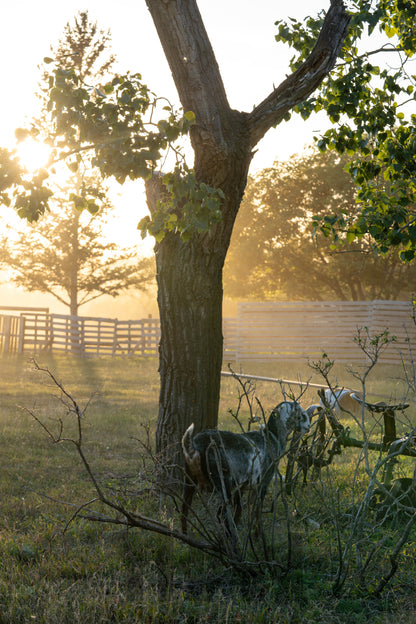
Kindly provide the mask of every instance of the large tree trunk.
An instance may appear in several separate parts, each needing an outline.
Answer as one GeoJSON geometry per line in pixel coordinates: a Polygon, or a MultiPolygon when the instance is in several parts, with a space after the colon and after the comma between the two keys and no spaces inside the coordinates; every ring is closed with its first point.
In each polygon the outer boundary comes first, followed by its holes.
{"type": "MultiPolygon", "coordinates": [[[[158,300],[161,328],[161,338],[159,352],[160,391],[159,412],[156,439],[156,449],[162,462],[174,466],[182,464],[181,439],[186,428],[193,422],[197,431],[217,426],[223,353],[222,312],[223,295],[222,282],[222,271],[231,236],[233,224],[244,192],[251,155],[251,151],[239,149],[247,140],[245,115],[236,115],[235,120],[235,140],[229,147],[231,152],[228,158],[222,159],[223,166],[215,171],[222,179],[221,187],[225,195],[222,220],[207,233],[194,236],[191,240],[184,242],[178,234],[169,233],[155,248],[157,272],[158,300]],[[233,146],[239,145],[238,154],[233,150],[233,146]]],[[[163,192],[159,176],[155,176],[147,185],[148,206],[153,212],[157,200],[163,192]]],[[[208,167],[203,179],[213,181],[208,167]]]]}
{"type": "MultiPolygon", "coordinates": [[[[205,234],[196,236],[189,242],[182,242],[178,234],[169,234],[155,247],[161,324],[160,365],[161,387],[156,447],[165,461],[179,462],[180,439],[186,427],[193,421],[199,429],[214,426],[217,422],[222,352],[222,269],[234,222],[243,194],[254,147],[270,128],[281,121],[294,106],[307,98],[332,69],[346,34],[349,20],[341,0],[333,0],[315,47],[306,61],[261,103],[249,113],[234,111],[229,106],[217,63],[195,0],[146,0],[173,76],[183,108],[195,112],[196,123],[191,130],[191,140],[195,155],[195,174],[197,179],[223,191],[225,196],[222,206],[222,220],[205,234]]],[[[160,179],[156,176],[147,186],[149,209],[153,211],[162,190],[160,179]]]]}
{"type": "Polygon", "coordinates": [[[190,422],[194,422],[198,430],[216,426],[219,400],[219,373],[222,361],[222,262],[218,255],[212,256],[205,250],[201,250],[197,242],[183,243],[178,236],[169,235],[156,252],[157,266],[158,300],[161,326],[160,361],[160,377],[161,381],[159,411],[156,442],[159,454],[166,449],[169,460],[180,464],[180,439],[190,422]]]}

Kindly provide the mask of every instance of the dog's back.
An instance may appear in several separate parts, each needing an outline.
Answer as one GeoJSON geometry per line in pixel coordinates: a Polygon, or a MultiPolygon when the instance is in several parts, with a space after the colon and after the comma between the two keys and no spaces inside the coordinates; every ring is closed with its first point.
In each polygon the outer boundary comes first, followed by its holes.
{"type": "Polygon", "coordinates": [[[186,431],[183,437],[182,443],[185,460],[191,477],[204,489],[210,485],[221,491],[224,484],[223,480],[231,486],[240,487],[257,483],[273,460],[272,455],[278,453],[279,446],[274,436],[268,436],[265,430],[254,431],[238,434],[223,430],[206,430],[193,436],[194,425],[191,425],[186,431]]]}

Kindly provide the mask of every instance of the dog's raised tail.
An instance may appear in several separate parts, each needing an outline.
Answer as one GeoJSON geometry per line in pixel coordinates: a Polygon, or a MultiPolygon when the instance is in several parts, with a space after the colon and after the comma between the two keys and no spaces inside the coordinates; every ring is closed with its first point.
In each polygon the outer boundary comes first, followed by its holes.
{"type": "Polygon", "coordinates": [[[195,460],[195,456],[197,452],[193,444],[193,438],[194,424],[192,423],[186,430],[182,438],[182,445],[185,461],[188,465],[192,465],[195,460]]]}
{"type": "Polygon", "coordinates": [[[186,467],[186,471],[193,481],[198,484],[201,489],[205,489],[209,484],[206,473],[202,468],[201,461],[201,452],[195,448],[193,438],[194,424],[192,423],[185,432],[182,438],[182,446],[186,467]]]}

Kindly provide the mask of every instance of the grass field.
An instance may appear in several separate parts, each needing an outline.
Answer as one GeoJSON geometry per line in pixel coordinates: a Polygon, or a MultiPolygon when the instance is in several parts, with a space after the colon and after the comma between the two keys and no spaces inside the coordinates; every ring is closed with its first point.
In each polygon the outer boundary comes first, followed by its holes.
{"type": "MultiPolygon", "coordinates": [[[[138,530],[77,520],[69,522],[78,506],[96,495],[71,443],[52,444],[42,428],[31,416],[32,411],[56,433],[59,429],[59,418],[67,418],[57,390],[24,356],[0,359],[0,432],[2,443],[0,458],[0,624],[41,623],[49,624],[148,623],[298,623],[416,623],[416,551],[414,529],[400,552],[398,571],[379,598],[370,598],[357,580],[349,582],[337,596],[331,591],[338,560],[337,541],[347,544],[352,505],[350,491],[360,492],[359,452],[345,451],[337,458],[322,483],[298,491],[290,505],[295,536],[293,566],[284,574],[265,573],[248,581],[210,557],[170,539],[138,530]],[[324,517],[335,510],[336,524],[325,524],[324,517]]],[[[83,421],[84,449],[102,486],[112,490],[117,485],[119,495],[127,498],[137,496],[143,467],[142,448],[138,439],[145,440],[147,429],[153,439],[157,415],[158,387],[157,360],[132,358],[83,360],[71,357],[40,355],[37,362],[50,370],[82,407],[87,407],[83,421]]],[[[406,396],[411,404],[402,427],[408,431],[416,417],[413,398],[408,393],[400,366],[379,366],[370,374],[366,388],[369,396],[386,395],[398,400],[406,396]]],[[[388,558],[403,528],[368,524],[363,529],[367,542],[375,545],[367,569],[368,583],[384,574],[390,565],[388,558]]],[[[307,365],[252,364],[238,368],[244,373],[322,383],[307,365]]],[[[167,500],[142,491],[138,505],[148,513],[179,527],[178,516],[167,500]]],[[[236,409],[238,395],[235,379],[223,378],[219,427],[236,427],[227,409],[236,409]]],[[[258,381],[256,391],[266,412],[282,399],[280,385],[258,381]]],[[[342,366],[336,367],[333,377],[337,384],[360,388],[342,366]]],[[[317,402],[316,389],[309,389],[301,400],[303,406],[317,402]]],[[[397,470],[411,475],[413,461],[403,460],[397,470]]],[[[74,423],[65,422],[65,434],[75,435],[74,423]]],[[[353,570],[357,557],[355,549],[350,565],[353,570]]]]}

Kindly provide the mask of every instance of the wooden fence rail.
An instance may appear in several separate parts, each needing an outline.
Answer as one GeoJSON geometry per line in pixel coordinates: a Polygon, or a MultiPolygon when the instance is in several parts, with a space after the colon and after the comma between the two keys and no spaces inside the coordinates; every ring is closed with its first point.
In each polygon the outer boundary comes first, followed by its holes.
{"type": "MultiPolygon", "coordinates": [[[[362,361],[366,358],[354,339],[359,328],[367,328],[369,335],[379,334],[386,330],[396,339],[381,356],[381,362],[394,363],[409,355],[410,348],[416,356],[416,328],[412,315],[412,307],[409,302],[391,301],[374,301],[370,302],[307,302],[239,303],[237,318],[223,318],[224,350],[224,361],[319,359],[324,351],[330,358],[340,362],[351,362],[362,361]]],[[[128,355],[157,356],[160,337],[159,319],[148,318],[137,320],[122,321],[115,319],[61,315],[37,310],[20,311],[20,315],[11,315],[6,309],[7,314],[0,314],[0,352],[20,353],[48,350],[73,354],[86,357],[128,355]]]]}
{"type": "Polygon", "coordinates": [[[236,348],[236,361],[258,360],[319,359],[325,352],[330,358],[340,362],[352,362],[365,360],[365,356],[354,339],[359,329],[366,328],[370,337],[388,330],[390,337],[395,337],[395,342],[389,345],[379,360],[385,363],[401,362],[402,356],[409,356],[409,346],[416,357],[416,328],[412,315],[413,310],[410,302],[398,301],[339,302],[335,301],[315,302],[242,303],[238,305],[236,348]]]}

